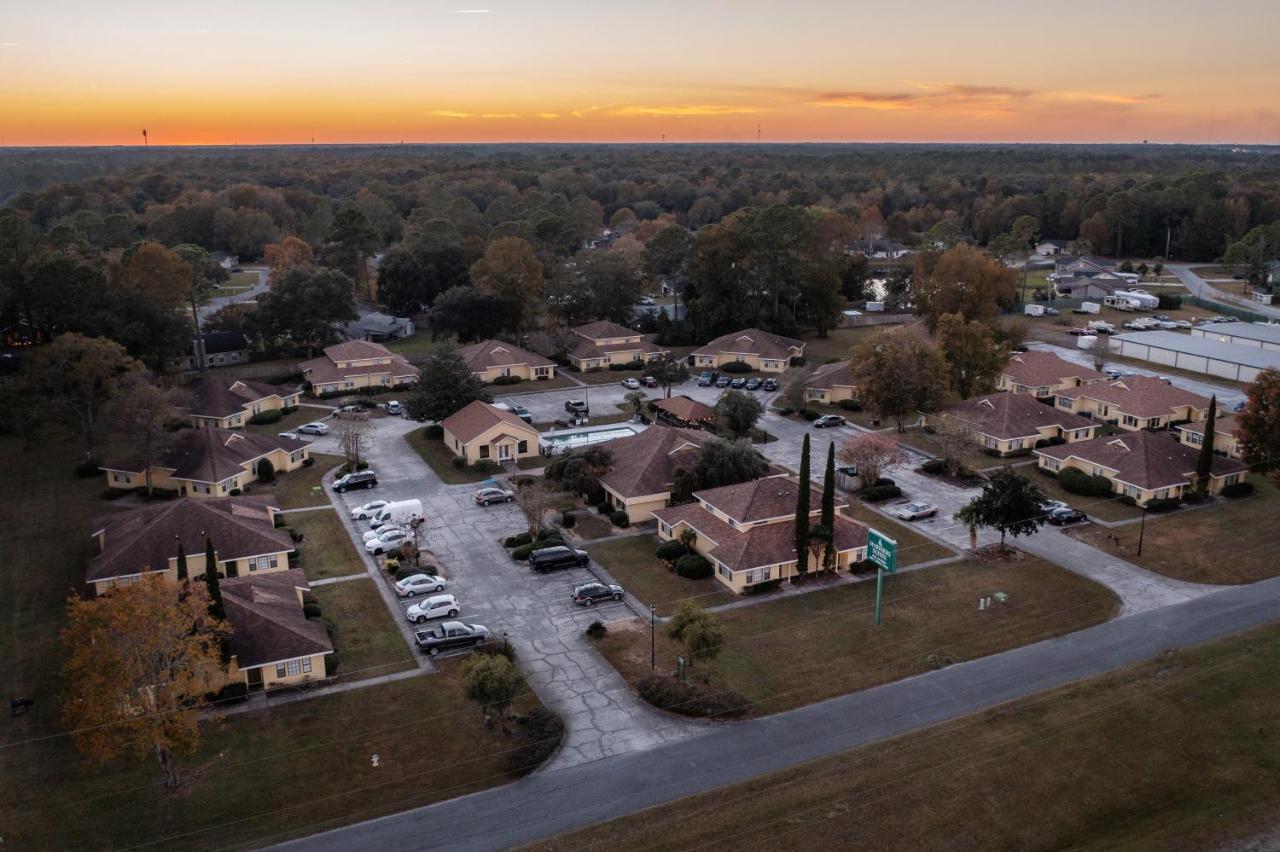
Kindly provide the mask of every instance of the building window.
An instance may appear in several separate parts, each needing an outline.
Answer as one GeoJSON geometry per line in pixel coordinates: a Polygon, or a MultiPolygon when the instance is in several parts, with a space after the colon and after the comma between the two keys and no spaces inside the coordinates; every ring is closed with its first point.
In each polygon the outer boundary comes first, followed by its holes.
{"type": "Polygon", "coordinates": [[[1009,446],[1011,450],[1021,449],[1024,445],[1023,439],[1019,438],[1010,441],[1009,446]]]}
{"type": "Polygon", "coordinates": [[[307,657],[302,660],[302,673],[310,673],[312,670],[312,665],[311,658],[307,657]]]}
{"type": "Polygon", "coordinates": [[[192,492],[196,493],[207,494],[211,493],[210,487],[207,483],[197,482],[193,482],[190,486],[192,492]]]}
{"type": "Polygon", "coordinates": [[[1057,397],[1057,403],[1058,407],[1066,409],[1072,409],[1072,400],[1068,398],[1064,397],[1057,397]]]}
{"type": "Polygon", "coordinates": [[[1226,486],[1232,485],[1236,483],[1240,480],[1240,474],[1230,474],[1223,478],[1223,485],[1226,486]]]}
{"type": "Polygon", "coordinates": [[[277,663],[276,666],[276,677],[281,678],[285,677],[286,673],[286,666],[282,663],[277,663]]]}
{"type": "Polygon", "coordinates": [[[718,574],[727,580],[732,581],[732,573],[725,565],[717,563],[718,574]]]}
{"type": "Polygon", "coordinates": [[[252,558],[248,560],[249,571],[263,570],[278,567],[278,554],[269,555],[252,558]]]}
{"type": "Polygon", "coordinates": [[[1200,433],[1188,431],[1184,431],[1187,443],[1194,446],[1199,446],[1203,444],[1203,437],[1200,433]]]}
{"type": "Polygon", "coordinates": [[[487,445],[481,445],[479,449],[479,459],[488,459],[490,455],[490,447],[487,445]]]}
{"type": "Polygon", "coordinates": [[[1124,425],[1128,426],[1137,427],[1140,425],[1140,421],[1136,418],[1126,414],[1123,418],[1124,425]]]}
{"type": "Polygon", "coordinates": [[[518,442],[518,453],[522,455],[528,453],[528,442],[523,440],[518,442]]]}
{"type": "Polygon", "coordinates": [[[303,449],[290,453],[290,461],[294,463],[298,462],[303,459],[304,453],[303,449]]]}
{"type": "Polygon", "coordinates": [[[111,474],[113,482],[129,482],[129,477],[120,473],[114,472],[111,474]]]}
{"type": "Polygon", "coordinates": [[[666,523],[662,521],[659,521],[658,524],[659,531],[664,535],[671,536],[671,527],[666,523]]]}
{"type": "Polygon", "coordinates": [[[296,659],[287,661],[286,665],[286,669],[289,676],[296,676],[301,674],[301,664],[299,660],[296,659]]]}
{"type": "Polygon", "coordinates": [[[1135,499],[1136,500],[1141,498],[1142,490],[1132,485],[1125,485],[1124,490],[1124,494],[1135,499]]]}
{"type": "Polygon", "coordinates": [[[1045,456],[1042,456],[1042,464],[1045,469],[1052,471],[1057,471],[1060,467],[1061,462],[1057,459],[1045,456]]]}

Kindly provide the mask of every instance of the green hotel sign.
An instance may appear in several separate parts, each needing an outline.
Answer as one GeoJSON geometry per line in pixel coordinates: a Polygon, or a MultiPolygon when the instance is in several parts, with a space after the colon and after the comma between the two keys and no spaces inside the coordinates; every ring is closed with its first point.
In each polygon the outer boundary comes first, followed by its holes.
{"type": "Polygon", "coordinates": [[[896,558],[897,542],[874,529],[868,529],[868,538],[867,559],[887,572],[892,573],[896,570],[896,558]]]}

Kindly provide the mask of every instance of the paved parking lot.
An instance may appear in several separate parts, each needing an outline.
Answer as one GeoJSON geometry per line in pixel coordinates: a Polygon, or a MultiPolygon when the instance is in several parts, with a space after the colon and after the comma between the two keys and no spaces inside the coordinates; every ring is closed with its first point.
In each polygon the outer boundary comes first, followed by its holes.
{"type": "MultiPolygon", "coordinates": [[[[617,405],[624,402],[630,390],[616,383],[539,392],[530,392],[495,395],[495,401],[525,406],[532,415],[536,424],[549,423],[567,416],[563,405],[568,399],[586,400],[595,416],[612,415],[618,413],[617,405]]],[[[672,396],[684,395],[712,406],[726,390],[713,387],[699,387],[695,379],[691,378],[671,388],[672,396]]],[[[664,397],[663,388],[640,388],[647,398],[655,400],[664,397]]],[[[766,405],[774,394],[755,392],[754,396],[766,405]]]]}

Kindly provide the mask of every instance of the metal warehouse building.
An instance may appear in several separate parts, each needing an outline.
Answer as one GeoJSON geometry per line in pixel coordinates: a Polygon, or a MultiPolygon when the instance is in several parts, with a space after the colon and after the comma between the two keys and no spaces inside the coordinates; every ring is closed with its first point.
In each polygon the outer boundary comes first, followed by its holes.
{"type": "Polygon", "coordinates": [[[1215,338],[1196,336],[1170,331],[1150,331],[1121,334],[1112,337],[1110,347],[1112,352],[1118,355],[1247,383],[1253,381],[1262,370],[1268,368],[1280,370],[1280,351],[1263,350],[1256,347],[1220,342],[1215,338]]]}
{"type": "Polygon", "coordinates": [[[1226,343],[1266,350],[1280,352],[1280,325],[1257,323],[1238,323],[1215,323],[1193,328],[1191,334],[1198,337],[1214,340],[1220,343],[1226,343]]]}

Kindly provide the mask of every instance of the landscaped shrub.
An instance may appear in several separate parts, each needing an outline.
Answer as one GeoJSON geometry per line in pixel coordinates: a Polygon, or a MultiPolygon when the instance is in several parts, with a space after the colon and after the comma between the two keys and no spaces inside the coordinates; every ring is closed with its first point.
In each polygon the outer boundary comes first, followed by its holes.
{"type": "Polygon", "coordinates": [[[229,492],[229,496],[239,496],[244,492],[239,488],[232,488],[229,492]]]}
{"type": "Polygon", "coordinates": [[[721,372],[729,374],[743,374],[752,372],[753,368],[750,364],[740,361],[731,361],[726,363],[719,368],[721,372]]]}
{"type": "Polygon", "coordinates": [[[814,421],[821,415],[818,411],[806,408],[805,409],[801,409],[799,413],[801,417],[810,422],[814,421]]]}
{"type": "Polygon", "coordinates": [[[895,480],[887,477],[880,477],[871,485],[876,486],[889,486],[896,485],[895,480]]]}
{"type": "Polygon", "coordinates": [[[684,715],[703,718],[708,717],[730,718],[745,715],[750,709],[750,703],[741,695],[732,691],[696,687],[672,677],[652,676],[640,682],[637,688],[641,697],[655,707],[684,715]]]}
{"type": "Polygon", "coordinates": [[[281,409],[282,416],[286,416],[291,414],[298,410],[299,406],[295,405],[293,406],[286,406],[281,409]]]}
{"type": "Polygon", "coordinates": [[[517,384],[522,381],[522,377],[515,375],[509,375],[505,376],[498,376],[490,383],[494,386],[505,386],[517,384]]]}
{"type": "Polygon", "coordinates": [[[781,578],[775,578],[745,587],[745,593],[751,595],[757,595],[771,592],[779,588],[783,582],[781,578]]]}
{"type": "Polygon", "coordinates": [[[585,633],[590,639],[600,639],[608,633],[607,628],[603,622],[595,620],[586,628],[585,633]]]}
{"type": "Polygon", "coordinates": [[[480,460],[470,468],[475,472],[480,473],[495,473],[499,471],[499,467],[496,462],[488,460],[480,460]]]}
{"type": "Polygon", "coordinates": [[[463,458],[455,456],[451,460],[452,467],[458,470],[462,470],[466,469],[466,462],[463,458]]]}
{"type": "Polygon", "coordinates": [[[384,567],[389,573],[394,574],[400,569],[401,565],[398,558],[389,558],[384,562],[384,567]]]}
{"type": "Polygon", "coordinates": [[[1113,494],[1113,488],[1110,480],[1102,476],[1091,476],[1076,468],[1067,467],[1060,470],[1058,477],[1058,481],[1066,492],[1083,496],[1109,496],[1113,494]]]}
{"type": "Polygon", "coordinates": [[[556,752],[563,738],[565,727],[562,719],[553,711],[541,705],[515,721],[522,727],[523,744],[511,751],[508,758],[508,770],[514,773],[525,773],[537,768],[556,752]]]}
{"type": "Polygon", "coordinates": [[[321,606],[319,604],[309,603],[303,606],[304,615],[307,619],[320,617],[323,613],[321,606]]]}
{"type": "Polygon", "coordinates": [[[860,495],[865,502],[880,502],[887,499],[902,497],[901,489],[895,485],[889,485],[885,486],[877,485],[865,489],[860,495]]]}
{"type": "Polygon", "coordinates": [[[1036,449],[1051,446],[1056,446],[1065,444],[1066,440],[1060,436],[1053,436],[1053,437],[1038,440],[1035,445],[1036,449]]]}
{"type": "Polygon", "coordinates": [[[529,544],[533,539],[527,531],[512,536],[508,536],[503,542],[504,547],[510,548],[517,547],[529,544]]]}
{"type": "Polygon", "coordinates": [[[610,519],[614,526],[622,528],[629,527],[630,523],[628,513],[622,509],[611,512],[610,519]]]}
{"type": "Polygon", "coordinates": [[[672,540],[663,543],[656,549],[655,554],[656,558],[662,562],[674,565],[675,561],[686,555],[688,551],[684,544],[677,540],[672,540]]]}
{"type": "Polygon", "coordinates": [[[92,478],[101,475],[100,462],[94,459],[90,459],[83,462],[75,467],[74,474],[77,478],[92,478]]]}
{"type": "Polygon", "coordinates": [[[303,460],[303,466],[308,467],[313,466],[316,462],[316,458],[309,456],[303,460]]]}
{"type": "Polygon", "coordinates": [[[443,438],[443,429],[441,425],[437,424],[433,424],[424,427],[423,432],[424,437],[428,439],[437,440],[443,438]]]}
{"type": "Polygon", "coordinates": [[[645,366],[643,361],[639,360],[635,360],[630,362],[618,364],[609,364],[609,370],[614,371],[633,371],[642,370],[645,366]]]}
{"type": "Polygon", "coordinates": [[[533,550],[564,546],[565,542],[561,535],[555,534],[539,540],[534,543],[533,550]]]}
{"type": "Polygon", "coordinates": [[[512,558],[518,561],[527,560],[532,551],[542,545],[540,544],[535,545],[531,543],[515,547],[511,553],[512,558]]]}
{"type": "Polygon", "coordinates": [[[607,504],[607,495],[597,479],[588,479],[583,483],[584,487],[583,494],[585,502],[591,505],[603,503],[607,504]]]}
{"type": "Polygon", "coordinates": [[[538,531],[537,540],[541,542],[551,538],[561,538],[559,532],[554,529],[548,528],[543,528],[538,531]]]}
{"type": "Polygon", "coordinates": [[[265,484],[275,481],[275,471],[274,466],[268,458],[263,458],[258,462],[257,469],[257,475],[258,481],[265,484]]]}
{"type": "Polygon", "coordinates": [[[273,409],[260,412],[252,416],[249,422],[255,425],[262,425],[276,423],[283,419],[283,412],[279,409],[273,409]]]}
{"type": "Polygon", "coordinates": [[[561,517],[561,526],[565,529],[573,529],[576,525],[576,515],[567,510],[562,512],[561,517]]]}
{"type": "Polygon", "coordinates": [[[921,465],[920,470],[925,473],[931,475],[941,475],[946,474],[948,470],[948,466],[946,461],[942,459],[928,459],[921,465]]]}
{"type": "Polygon", "coordinates": [[[1165,498],[1161,499],[1154,499],[1149,501],[1146,507],[1148,511],[1157,512],[1169,511],[1181,505],[1181,500],[1178,498],[1165,498]]]}
{"type": "Polygon", "coordinates": [[[678,558],[675,563],[675,573],[679,576],[692,580],[704,579],[711,576],[712,572],[711,563],[701,555],[695,553],[691,553],[678,558]]]}
{"type": "Polygon", "coordinates": [[[397,569],[395,573],[395,580],[398,582],[422,572],[421,570],[413,566],[405,565],[397,569]]]}
{"type": "Polygon", "coordinates": [[[1221,496],[1231,498],[1236,498],[1251,495],[1255,488],[1254,483],[1250,482],[1237,482],[1223,487],[1221,491],[1221,496]]]}
{"type": "Polygon", "coordinates": [[[863,410],[862,404],[859,400],[853,399],[843,399],[837,402],[838,407],[844,410],[854,412],[859,412],[863,410]]]}
{"type": "Polygon", "coordinates": [[[608,515],[612,513],[613,509],[611,505],[605,500],[601,500],[595,504],[596,511],[601,515],[608,515]]]}
{"type": "Polygon", "coordinates": [[[325,663],[325,673],[327,677],[332,677],[337,674],[340,664],[340,656],[338,652],[334,651],[324,657],[325,663]]]}

